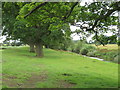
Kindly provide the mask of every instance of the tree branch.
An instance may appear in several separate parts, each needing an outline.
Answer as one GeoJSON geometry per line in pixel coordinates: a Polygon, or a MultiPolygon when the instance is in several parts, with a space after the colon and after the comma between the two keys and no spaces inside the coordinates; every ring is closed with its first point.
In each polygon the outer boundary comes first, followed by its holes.
{"type": "MultiPolygon", "coordinates": [[[[43,6],[49,2],[45,2],[37,6],[27,14],[23,17],[25,18],[31,14],[39,8],[43,6]]],[[[67,13],[66,14],[63,18],[62,20],[64,20],[68,18],[71,14],[74,8],[78,3],[77,1],[71,8],[69,12],[67,13]]]]}
{"type": "Polygon", "coordinates": [[[68,18],[71,14],[74,8],[78,3],[77,1],[71,8],[69,12],[64,16],[62,20],[64,20],[68,18]]]}
{"type": "Polygon", "coordinates": [[[86,31],[94,30],[94,29],[97,25],[97,24],[99,21],[104,19],[104,20],[108,17],[114,12],[116,11],[120,11],[120,6],[119,8],[120,1],[118,2],[117,2],[112,5],[114,8],[109,10],[108,11],[105,15],[103,15],[99,16],[99,18],[95,20],[94,24],[93,24],[92,28],[87,29],[86,31]]]}
{"type": "Polygon", "coordinates": [[[25,18],[31,14],[39,8],[47,4],[49,2],[45,2],[37,6],[33,9],[27,14],[23,17],[25,18]]]}

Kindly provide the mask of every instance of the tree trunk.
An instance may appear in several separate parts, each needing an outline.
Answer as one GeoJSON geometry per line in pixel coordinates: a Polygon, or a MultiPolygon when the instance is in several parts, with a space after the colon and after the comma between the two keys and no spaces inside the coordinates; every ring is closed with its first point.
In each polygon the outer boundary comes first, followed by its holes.
{"type": "Polygon", "coordinates": [[[49,48],[49,46],[47,45],[43,45],[46,47],[44,48],[49,48]]]}
{"type": "Polygon", "coordinates": [[[105,44],[101,44],[104,46],[105,46],[105,44]]]}
{"type": "Polygon", "coordinates": [[[35,52],[34,45],[35,44],[29,44],[30,48],[30,52],[35,52]]]}
{"type": "Polygon", "coordinates": [[[40,57],[44,57],[43,50],[43,44],[42,43],[38,43],[34,46],[36,46],[36,56],[42,58],[40,57]]]}

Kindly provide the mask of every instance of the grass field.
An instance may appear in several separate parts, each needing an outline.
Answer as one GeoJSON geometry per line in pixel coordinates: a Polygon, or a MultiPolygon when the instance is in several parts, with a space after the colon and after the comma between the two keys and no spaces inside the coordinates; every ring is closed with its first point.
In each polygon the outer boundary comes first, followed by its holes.
{"type": "Polygon", "coordinates": [[[109,88],[107,87],[111,88],[118,87],[118,64],[106,62],[88,58],[74,53],[61,51],[57,51],[49,49],[44,49],[45,57],[43,58],[36,58],[34,53],[29,53],[28,51],[28,47],[22,47],[18,48],[10,48],[2,50],[3,62],[3,88],[8,88],[12,87],[19,88],[44,88],[109,88]]]}
{"type": "Polygon", "coordinates": [[[103,49],[112,50],[118,50],[118,45],[116,44],[108,44],[104,46],[102,45],[98,46],[98,47],[94,45],[92,45],[99,49],[103,49]]]}

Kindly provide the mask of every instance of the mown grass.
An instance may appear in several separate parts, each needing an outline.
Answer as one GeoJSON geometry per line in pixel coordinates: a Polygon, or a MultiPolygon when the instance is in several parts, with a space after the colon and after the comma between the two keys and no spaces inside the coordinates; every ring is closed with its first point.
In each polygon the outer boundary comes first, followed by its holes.
{"type": "Polygon", "coordinates": [[[19,48],[11,48],[5,49],[2,51],[3,61],[3,88],[8,87],[14,87],[16,88],[20,86],[14,86],[14,82],[21,84],[24,84],[32,75],[33,74],[38,74],[42,75],[44,72],[47,76],[43,82],[39,81],[35,83],[35,87],[40,88],[65,88],[68,86],[67,85],[71,88],[106,88],[110,87],[111,88],[118,87],[118,64],[100,61],[93,59],[88,58],[74,53],[61,51],[57,51],[49,49],[44,49],[45,57],[43,58],[36,58],[34,53],[29,53],[28,51],[28,47],[23,47],[19,48]],[[10,85],[10,83],[13,83],[13,85],[10,85]]]}

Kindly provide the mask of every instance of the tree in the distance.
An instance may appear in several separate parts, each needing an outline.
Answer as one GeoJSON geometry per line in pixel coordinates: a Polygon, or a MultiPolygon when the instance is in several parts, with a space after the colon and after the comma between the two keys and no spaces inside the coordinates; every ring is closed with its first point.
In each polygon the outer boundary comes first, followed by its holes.
{"type": "Polygon", "coordinates": [[[23,2],[25,3],[19,2],[20,3],[16,2],[2,2],[2,22],[3,30],[2,35],[5,35],[6,36],[6,40],[18,40],[19,39],[24,42],[24,43],[29,45],[30,47],[30,52],[34,52],[33,45],[32,43],[31,45],[32,42],[28,41],[31,39],[27,40],[29,39],[25,37],[23,31],[24,33],[25,25],[24,27],[24,22],[20,23],[19,21],[20,24],[18,25],[20,26],[22,30],[15,30],[14,25],[16,24],[17,26],[18,20],[17,22],[16,18],[19,13],[20,8],[27,3],[29,2],[23,2]],[[23,33],[23,38],[18,38],[21,37],[21,33],[23,33]],[[27,43],[29,42],[30,42],[31,43],[27,43]]]}

